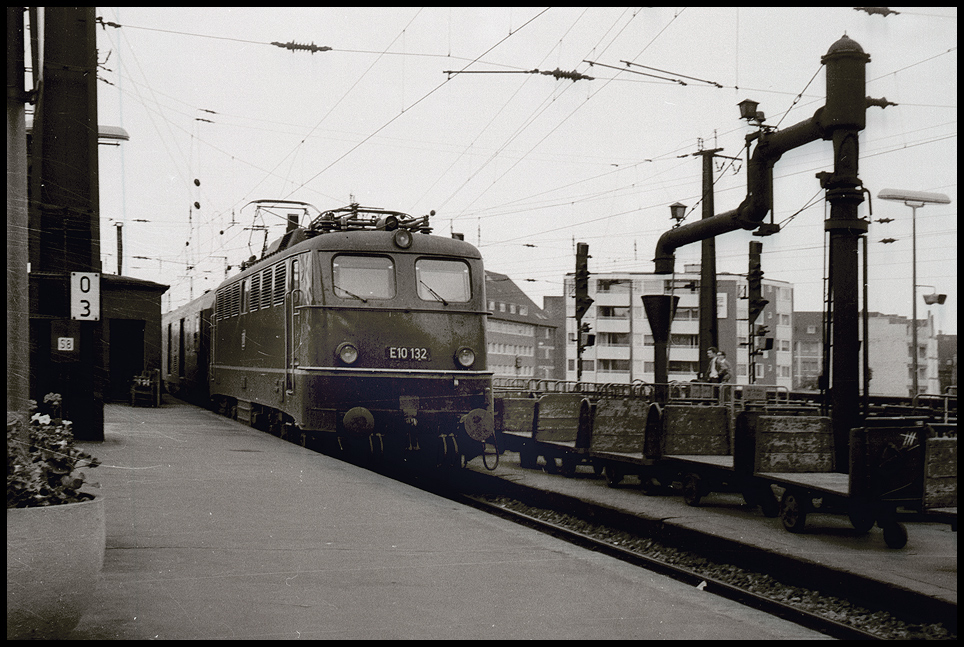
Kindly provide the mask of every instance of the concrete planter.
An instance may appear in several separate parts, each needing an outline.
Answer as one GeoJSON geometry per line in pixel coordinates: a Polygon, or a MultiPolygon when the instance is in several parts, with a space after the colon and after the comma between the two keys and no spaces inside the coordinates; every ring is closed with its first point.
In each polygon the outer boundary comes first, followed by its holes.
{"type": "Polygon", "coordinates": [[[77,625],[94,593],[104,559],[106,541],[104,497],[97,497],[93,500],[78,503],[34,508],[7,509],[7,639],[46,639],[63,638],[77,625]]]}

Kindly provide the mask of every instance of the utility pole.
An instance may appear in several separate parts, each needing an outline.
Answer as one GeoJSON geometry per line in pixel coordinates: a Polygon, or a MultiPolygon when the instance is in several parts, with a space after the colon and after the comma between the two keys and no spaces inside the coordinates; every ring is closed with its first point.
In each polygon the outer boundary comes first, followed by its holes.
{"type": "MultiPolygon", "coordinates": [[[[706,354],[710,347],[719,347],[719,340],[717,310],[717,280],[715,246],[715,236],[702,239],[700,291],[699,302],[700,321],[699,328],[699,356],[700,374],[705,378],[709,372],[709,359],[706,354]]],[[[698,150],[693,156],[702,156],[702,202],[703,206],[701,220],[707,220],[715,216],[715,210],[713,184],[713,158],[723,158],[738,161],[739,158],[718,155],[722,148],[698,150]]]]}
{"type": "MultiPolygon", "coordinates": [[[[717,286],[715,247],[715,237],[708,237],[702,241],[701,268],[699,304],[700,321],[699,326],[699,357],[700,373],[705,380],[709,373],[709,360],[707,353],[709,347],[719,347],[716,300],[717,286]]],[[[715,216],[713,184],[713,159],[716,154],[724,149],[718,148],[697,151],[693,156],[702,156],[702,221],[715,216]]]]}

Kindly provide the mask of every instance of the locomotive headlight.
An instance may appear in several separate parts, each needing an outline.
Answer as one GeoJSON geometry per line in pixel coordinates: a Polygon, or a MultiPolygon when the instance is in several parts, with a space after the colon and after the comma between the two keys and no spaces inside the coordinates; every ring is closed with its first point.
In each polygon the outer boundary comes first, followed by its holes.
{"type": "Polygon", "coordinates": [[[359,354],[358,349],[352,344],[348,342],[343,342],[337,347],[336,352],[337,357],[345,364],[350,365],[357,361],[359,354]]]}
{"type": "Polygon", "coordinates": [[[476,357],[475,353],[472,349],[465,347],[461,347],[457,352],[455,356],[456,361],[462,366],[468,368],[474,364],[476,357]]]}
{"type": "Polygon", "coordinates": [[[405,229],[397,229],[393,235],[393,239],[395,243],[399,248],[406,249],[412,245],[413,239],[412,233],[405,229]]]}

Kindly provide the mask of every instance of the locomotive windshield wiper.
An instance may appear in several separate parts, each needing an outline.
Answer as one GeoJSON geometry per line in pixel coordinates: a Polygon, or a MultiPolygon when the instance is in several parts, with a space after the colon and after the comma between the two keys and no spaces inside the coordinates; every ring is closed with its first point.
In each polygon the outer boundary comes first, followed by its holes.
{"type": "Polygon", "coordinates": [[[449,303],[443,298],[433,289],[426,283],[419,278],[419,283],[425,287],[431,294],[433,296],[445,306],[449,303]]]}
{"type": "Polygon", "coordinates": [[[350,296],[360,300],[364,303],[367,303],[367,299],[364,298],[345,289],[339,286],[335,285],[335,290],[339,290],[350,296]]]}

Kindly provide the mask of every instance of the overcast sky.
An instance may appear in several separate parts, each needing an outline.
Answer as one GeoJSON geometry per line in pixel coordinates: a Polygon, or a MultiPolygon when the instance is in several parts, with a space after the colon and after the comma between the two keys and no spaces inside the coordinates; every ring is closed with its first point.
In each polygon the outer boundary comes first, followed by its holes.
{"type": "MultiPolygon", "coordinates": [[[[870,310],[911,315],[911,208],[875,198],[883,187],[945,193],[953,202],[917,211],[918,291],[946,293],[947,305],[931,309],[940,330],[957,332],[957,9],[893,7],[900,14],[872,15],[849,8],[429,8],[366,9],[98,8],[98,15],[123,27],[99,28],[99,123],[124,127],[131,141],[100,148],[104,272],[117,272],[115,222],[124,222],[124,274],[172,285],[165,309],[188,300],[192,265],[194,296],[222,281],[226,262],[233,266],[262,248],[264,233],[251,225],[269,225],[269,243],[285,228],[280,218],[255,221],[251,200],[271,198],[306,201],[325,211],[352,203],[423,215],[434,209],[436,233],[460,232],[482,251],[488,269],[509,275],[540,306],[544,295],[562,295],[563,276],[574,266],[574,241],[590,244],[590,271],[652,271],[655,242],[671,224],[668,205],[678,201],[696,209],[689,219],[700,218],[701,146],[745,161],[744,136],[754,129],[739,119],[738,101],[757,100],[768,124],[782,129],[809,118],[825,101],[825,74],[819,58],[845,33],[869,54],[867,94],[899,105],[869,109],[860,141],[860,178],[874,198],[870,242],[870,310]],[[523,71],[558,69],[595,77],[576,81],[523,71]],[[291,42],[329,47],[331,51],[292,51],[269,44],[291,42]]],[[[830,142],[815,142],[785,154],[774,171],[775,222],[786,222],[780,234],[763,239],[738,231],[717,238],[719,272],[746,273],[748,240],[764,240],[764,274],[794,283],[796,310],[822,309],[825,201],[815,173],[833,169],[830,142]]],[[[723,159],[715,176],[716,212],[733,209],[746,197],[746,162],[723,159]]],[[[677,268],[699,259],[699,244],[677,252],[677,268]]]]}

